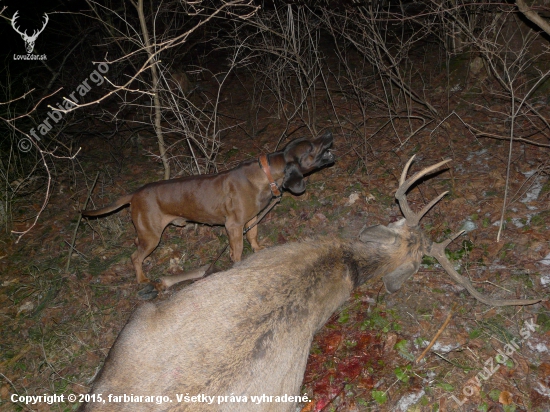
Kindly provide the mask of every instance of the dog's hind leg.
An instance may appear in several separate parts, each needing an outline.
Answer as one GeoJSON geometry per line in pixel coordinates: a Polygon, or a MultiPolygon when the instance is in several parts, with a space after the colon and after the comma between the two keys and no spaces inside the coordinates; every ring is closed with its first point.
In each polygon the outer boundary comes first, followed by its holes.
{"type": "Polygon", "coordinates": [[[135,240],[137,250],[132,254],[131,258],[136,272],[137,282],[140,283],[146,283],[150,281],[143,272],[142,264],[145,258],[151,254],[154,249],[158,246],[162,232],[164,228],[160,225],[153,227],[144,227],[142,222],[138,230],[137,224],[136,227],[136,231],[138,232],[138,236],[135,240]]]}

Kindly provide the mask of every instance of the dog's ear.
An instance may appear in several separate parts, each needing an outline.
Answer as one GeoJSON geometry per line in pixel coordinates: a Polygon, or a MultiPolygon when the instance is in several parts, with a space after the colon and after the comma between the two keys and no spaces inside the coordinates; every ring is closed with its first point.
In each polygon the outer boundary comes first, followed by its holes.
{"type": "Polygon", "coordinates": [[[300,158],[305,154],[309,153],[311,150],[311,143],[307,139],[303,138],[299,138],[292,141],[287,144],[283,150],[285,162],[288,163],[295,162],[299,162],[300,158]]]}
{"type": "Polygon", "coordinates": [[[304,192],[306,187],[303,174],[301,173],[300,168],[296,162],[290,162],[292,163],[287,163],[283,180],[282,185],[283,188],[289,190],[295,194],[300,194],[304,192]]]}

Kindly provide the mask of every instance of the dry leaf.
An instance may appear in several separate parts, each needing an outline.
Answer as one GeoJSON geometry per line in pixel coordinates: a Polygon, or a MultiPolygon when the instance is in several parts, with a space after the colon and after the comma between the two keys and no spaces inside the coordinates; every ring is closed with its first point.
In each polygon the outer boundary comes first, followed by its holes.
{"type": "Polygon", "coordinates": [[[550,375],[550,364],[548,363],[542,363],[538,368],[542,378],[545,378],[550,375]]]}
{"type": "Polygon", "coordinates": [[[507,391],[502,391],[499,396],[499,403],[503,404],[504,405],[510,405],[512,402],[513,404],[513,397],[511,393],[507,391]]]}
{"type": "Polygon", "coordinates": [[[359,198],[359,194],[355,192],[349,196],[348,202],[347,200],[346,205],[346,206],[350,206],[354,204],[359,198]]]}
{"type": "Polygon", "coordinates": [[[484,319],[492,319],[496,316],[497,312],[496,308],[493,308],[488,311],[481,317],[484,319]]]}
{"type": "Polygon", "coordinates": [[[0,399],[6,400],[9,396],[9,386],[6,384],[5,384],[0,387],[0,399]]]}
{"type": "Polygon", "coordinates": [[[176,269],[180,267],[180,263],[181,259],[176,257],[177,258],[170,258],[169,270],[172,269],[176,269]]]}
{"type": "Polygon", "coordinates": [[[315,402],[311,401],[305,405],[301,411],[302,412],[310,412],[314,410],[315,402]]]}
{"type": "Polygon", "coordinates": [[[324,214],[322,213],[316,213],[314,216],[316,219],[322,222],[326,222],[328,220],[324,214]]]}
{"type": "Polygon", "coordinates": [[[390,333],[392,332],[388,333],[386,337],[386,341],[384,345],[384,352],[386,353],[392,351],[397,341],[397,335],[394,333],[390,333]]]}
{"type": "Polygon", "coordinates": [[[28,301],[24,303],[18,308],[18,310],[17,314],[19,314],[22,312],[28,312],[33,310],[34,308],[34,304],[30,301],[28,301]]]}

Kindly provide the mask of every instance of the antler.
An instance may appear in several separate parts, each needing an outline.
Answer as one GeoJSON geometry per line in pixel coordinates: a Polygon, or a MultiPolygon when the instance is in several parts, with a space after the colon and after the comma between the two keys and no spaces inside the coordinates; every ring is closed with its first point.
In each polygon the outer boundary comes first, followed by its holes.
{"type": "Polygon", "coordinates": [[[16,11],[13,16],[12,19],[11,24],[14,30],[22,36],[27,36],[26,33],[26,29],[24,33],[20,31],[18,27],[16,27],[15,23],[18,17],[18,11],[16,11]]]}
{"type": "Polygon", "coordinates": [[[16,20],[17,20],[19,16],[17,10],[13,15],[12,19],[11,24],[14,30],[22,36],[25,41],[27,41],[31,42],[35,41],[38,36],[45,28],[49,20],[49,17],[45,12],[43,17],[45,18],[42,28],[38,30],[34,30],[32,35],[31,36],[27,35],[26,30],[23,32],[20,31],[18,27],[16,27],[16,20]]]}
{"type": "MultiPolygon", "coordinates": [[[[522,299],[498,300],[492,299],[484,296],[475,289],[468,279],[459,274],[445,255],[445,249],[450,243],[465,231],[462,231],[455,234],[449,239],[440,243],[431,243],[430,249],[426,254],[437,259],[447,274],[459,284],[466,288],[470,294],[480,301],[488,305],[495,306],[524,305],[534,304],[543,300],[541,299],[526,300],[522,299]]],[[[400,179],[400,184],[395,196],[406,219],[406,222],[409,227],[417,226],[420,220],[448,191],[441,194],[424,207],[420,213],[416,214],[409,207],[406,197],[406,193],[411,186],[421,178],[432,172],[441,166],[452,160],[448,159],[426,168],[417,173],[407,180],[405,180],[409,168],[415,156],[412,156],[405,166],[400,179]]]]}
{"type": "Polygon", "coordinates": [[[432,243],[430,250],[426,255],[436,258],[443,268],[451,278],[468,290],[468,292],[480,301],[488,305],[495,306],[526,305],[534,304],[543,300],[541,299],[507,299],[503,300],[493,299],[484,296],[475,289],[468,279],[459,274],[445,255],[445,249],[450,243],[465,231],[460,232],[456,233],[450,238],[440,243],[432,243]]]}
{"type": "Polygon", "coordinates": [[[36,33],[33,32],[33,34],[32,38],[36,38],[45,28],[49,20],[49,16],[45,13],[44,14],[45,20],[41,29],[36,31],[36,33]]]}
{"type": "Polygon", "coordinates": [[[445,164],[451,161],[453,159],[448,159],[426,168],[417,173],[407,180],[405,180],[410,166],[415,158],[414,154],[406,164],[402,173],[398,190],[396,191],[395,196],[399,204],[408,226],[413,227],[417,226],[422,217],[443,197],[449,192],[447,191],[441,194],[424,207],[420,213],[416,214],[409,207],[406,197],[406,193],[411,186],[418,180],[445,164]]]}

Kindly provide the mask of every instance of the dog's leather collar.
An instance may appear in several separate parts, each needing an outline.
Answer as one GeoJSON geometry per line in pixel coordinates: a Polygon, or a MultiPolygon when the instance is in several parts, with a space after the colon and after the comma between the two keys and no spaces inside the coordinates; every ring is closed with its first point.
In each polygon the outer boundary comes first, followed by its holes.
{"type": "Polygon", "coordinates": [[[259,157],[259,162],[260,166],[264,172],[268,179],[270,186],[271,191],[273,196],[278,197],[282,196],[282,194],[279,188],[273,178],[271,174],[269,163],[267,156],[267,155],[264,154],[259,157]]]}

